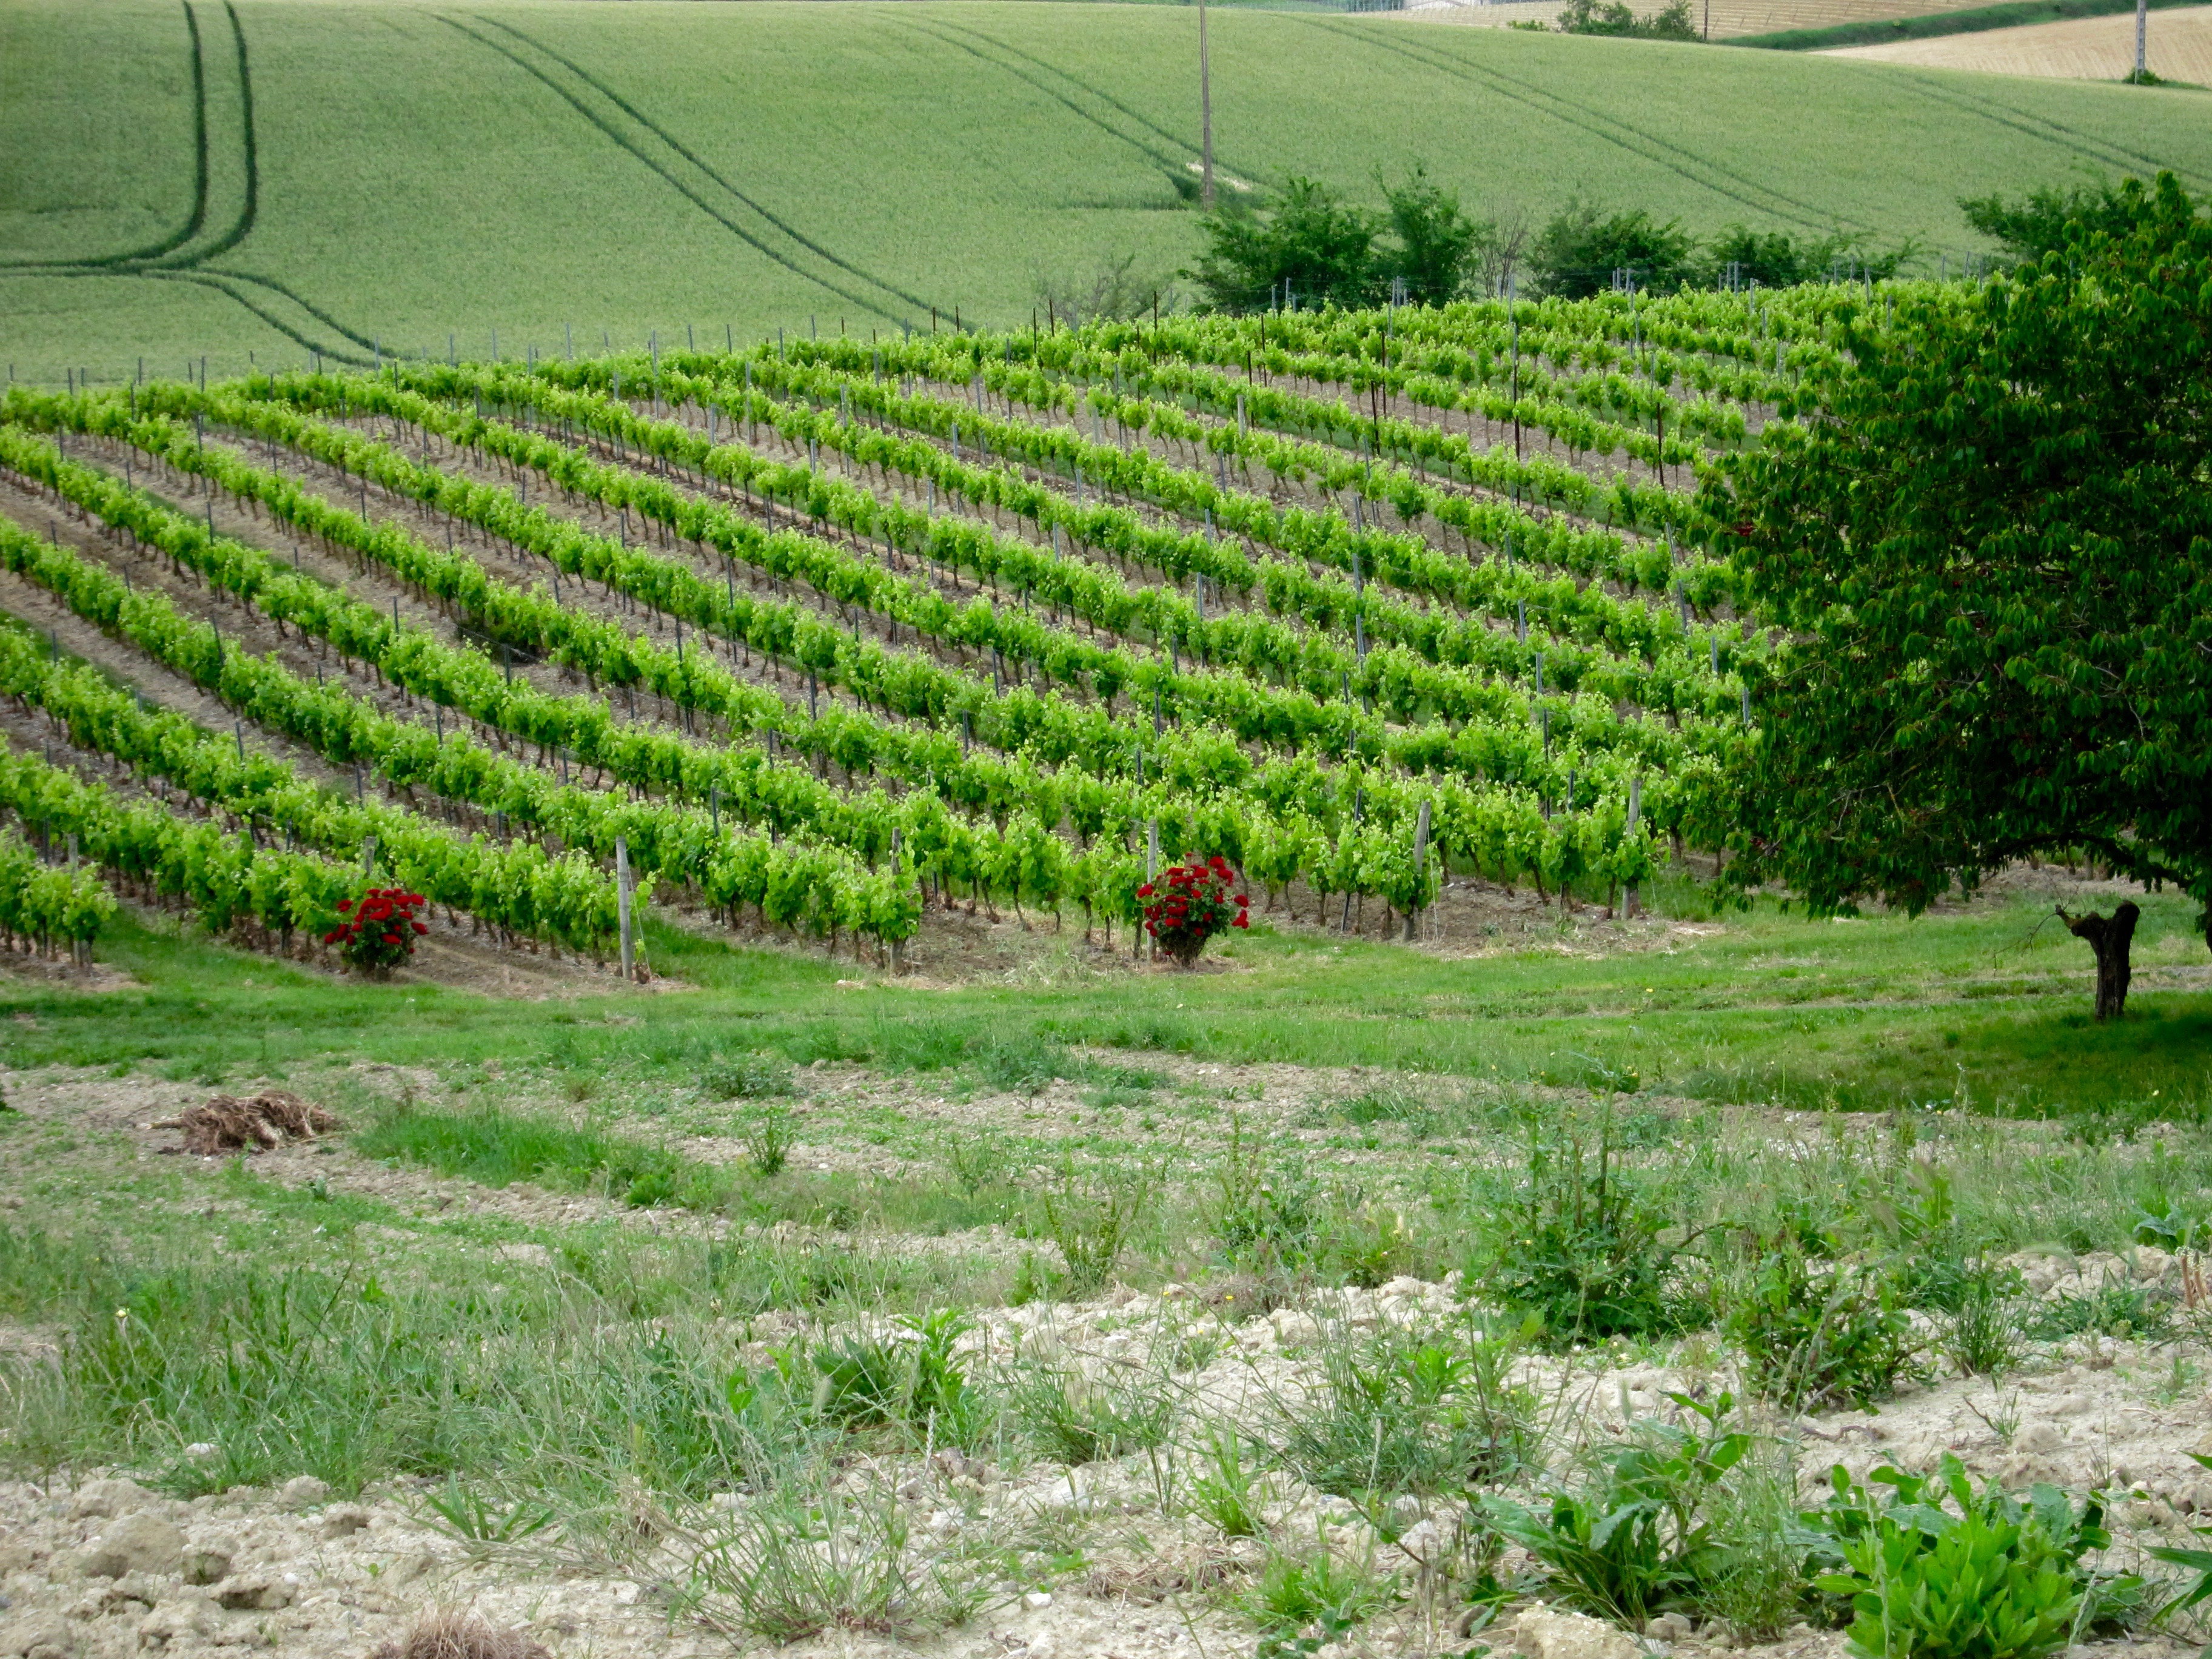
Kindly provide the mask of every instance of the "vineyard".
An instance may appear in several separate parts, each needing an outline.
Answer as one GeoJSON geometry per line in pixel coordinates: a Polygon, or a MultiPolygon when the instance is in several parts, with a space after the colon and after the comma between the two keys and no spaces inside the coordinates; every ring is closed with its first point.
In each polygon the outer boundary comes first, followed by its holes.
{"type": "MultiPolygon", "coordinates": [[[[1922,568],[1847,514],[1928,471],[1865,471],[1867,408],[1953,434],[1963,382],[1999,457],[2057,445],[1993,391],[1982,307],[2044,350],[2041,276],[1992,276],[1099,320],[646,336],[643,350],[289,354],[252,372],[7,387],[0,423],[0,1659],[708,1659],[744,1653],[1295,1659],[2185,1659],[2204,1645],[2211,983],[2197,870],[2143,866],[2196,820],[2045,816],[1920,888],[1857,878],[1853,801],[1932,798],[1912,746],[2021,727],[1996,696],[1831,744],[1804,664],[1889,699],[1954,683],[1955,605],[2008,592],[1990,550],[2027,517],[1983,476],[1955,495],[2002,525],[1967,596],[1948,539],[1922,568]],[[1905,671],[1869,647],[1876,613],[1901,617],[1905,671]],[[1802,820],[1835,861],[1790,866],[1802,820]]],[[[2148,638],[2162,697],[2106,709],[2046,644],[2034,693],[2133,765],[2145,720],[2193,753],[2199,586],[2098,609],[2095,632],[2148,638]]],[[[2001,787],[2057,793],[2014,738],[1938,805],[1968,831],[2001,787]]],[[[2202,466],[2133,469],[2127,518],[2197,512],[2202,466]]],[[[2111,324],[2080,356],[2100,398],[2166,408],[2160,379],[2110,388],[2135,330],[2111,324]]],[[[2111,562],[2197,581],[2204,536],[2111,562]]],[[[2066,288],[2166,297],[2100,270],[2066,288]]],[[[2018,556],[2047,584],[2056,532],[2018,556]]],[[[2081,425],[2125,455],[2124,416],[2081,425]]]]}
{"type": "Polygon", "coordinates": [[[1140,887],[1166,863],[1225,858],[1281,923],[1406,941],[1450,939],[1460,893],[1499,888],[1624,916],[1662,866],[1713,867],[1727,831],[1717,780],[1748,728],[1759,630],[1687,531],[1694,462],[1792,412],[1830,314],[1861,301],[1845,289],[1219,318],[994,333],[772,340],[748,351],[382,365],[340,374],[320,363],[220,384],[155,380],[87,395],[10,390],[0,434],[13,630],[0,638],[0,675],[26,714],[3,783],[8,811],[46,846],[75,848],[120,887],[283,950],[308,951],[364,878],[386,876],[499,942],[605,958],[618,927],[617,849],[650,902],[704,927],[807,942],[899,968],[936,915],[1001,914],[1134,952],[1140,887]],[[112,647],[97,664],[67,661],[44,619],[67,611],[112,647]],[[225,732],[165,707],[180,686],[213,694],[234,718],[225,732]]]}

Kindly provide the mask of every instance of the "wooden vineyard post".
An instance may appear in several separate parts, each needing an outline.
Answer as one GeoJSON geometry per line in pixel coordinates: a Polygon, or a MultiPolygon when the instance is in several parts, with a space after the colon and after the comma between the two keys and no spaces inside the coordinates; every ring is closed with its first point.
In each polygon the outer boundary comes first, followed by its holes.
{"type": "MultiPolygon", "coordinates": [[[[1640,774],[1631,777],[1625,839],[1634,836],[1638,830],[1640,817],[1640,774]]],[[[1632,881],[1626,886],[1623,911],[1624,919],[1633,918],[1638,914],[1640,901],[1638,884],[1632,881]]]]}
{"type": "Polygon", "coordinates": [[[1518,324],[1516,277],[1509,272],[1506,283],[1511,343],[1511,364],[1510,397],[1513,410],[1515,434],[1515,453],[1516,460],[1521,459],[1522,449],[1521,416],[1518,403],[1518,324]]]}
{"type": "MultiPolygon", "coordinates": [[[[1415,834],[1413,860],[1417,893],[1425,873],[1425,861],[1431,826],[1431,802],[1425,799],[1420,804],[1415,834]]],[[[1419,909],[1409,909],[1406,921],[1405,938],[1407,942],[1414,941],[1419,909]]]]}
{"type": "MultiPolygon", "coordinates": [[[[901,830],[896,827],[891,830],[890,848],[894,879],[897,878],[902,868],[902,841],[901,830]]],[[[896,977],[904,972],[903,951],[905,941],[903,938],[895,938],[890,941],[890,969],[896,977]]]]}
{"type": "Polygon", "coordinates": [[[617,836],[615,845],[619,936],[620,975],[626,982],[633,978],[634,951],[631,877],[625,836],[617,836]]]}
{"type": "MultiPolygon", "coordinates": [[[[1146,858],[1146,885],[1152,885],[1156,882],[1159,860],[1158,821],[1157,816],[1147,817],[1146,829],[1147,843],[1146,858]]],[[[1142,921],[1140,906],[1137,946],[1141,951],[1146,934],[1142,921]]],[[[1157,943],[1155,939],[1151,954],[1154,960],[1157,957],[1157,943]]]]}
{"type": "Polygon", "coordinates": [[[363,847],[362,877],[364,884],[372,879],[379,839],[373,836],[364,837],[363,847]]]}

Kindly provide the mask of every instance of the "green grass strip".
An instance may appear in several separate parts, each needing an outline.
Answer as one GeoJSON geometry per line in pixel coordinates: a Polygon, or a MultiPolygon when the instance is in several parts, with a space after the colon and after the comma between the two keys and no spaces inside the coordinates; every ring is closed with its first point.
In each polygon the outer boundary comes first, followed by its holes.
{"type": "Polygon", "coordinates": [[[495,1188],[526,1181],[565,1190],[603,1190],[610,1199],[639,1207],[664,1205],[703,1209],[718,1208],[728,1192],[727,1177],[711,1166],[638,1141],[547,1119],[487,1109],[460,1113],[406,1109],[387,1116],[356,1137],[359,1151],[372,1158],[400,1159],[495,1188]]]}

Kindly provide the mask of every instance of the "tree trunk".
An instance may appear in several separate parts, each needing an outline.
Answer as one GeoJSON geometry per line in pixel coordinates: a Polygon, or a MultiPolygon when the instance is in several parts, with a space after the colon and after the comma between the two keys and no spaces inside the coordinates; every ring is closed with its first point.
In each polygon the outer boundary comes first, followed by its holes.
{"type": "Polygon", "coordinates": [[[2097,914],[2070,918],[2061,909],[2058,914],[2071,933],[2090,944],[2098,964],[2094,1017],[2099,1022],[2122,1018],[2131,974],[2130,955],[2132,936],[2140,917],[2140,909],[2132,901],[2122,902],[2109,919],[2097,914]]]}

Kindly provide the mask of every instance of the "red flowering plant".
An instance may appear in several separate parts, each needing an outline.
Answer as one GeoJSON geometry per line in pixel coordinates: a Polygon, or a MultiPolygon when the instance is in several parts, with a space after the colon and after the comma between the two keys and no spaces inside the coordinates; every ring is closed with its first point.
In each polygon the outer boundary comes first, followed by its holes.
{"type": "Polygon", "coordinates": [[[1236,872],[1218,855],[1202,863],[1170,866],[1156,880],[1137,889],[1147,931],[1167,953],[1186,969],[1194,965],[1207,941],[1229,927],[1249,927],[1248,895],[1236,891],[1236,872]]]}
{"type": "Polygon", "coordinates": [[[337,910],[346,920],[325,937],[325,944],[337,945],[341,958],[349,967],[369,978],[383,979],[412,956],[416,937],[428,933],[427,926],[416,919],[416,912],[427,903],[423,896],[397,887],[368,889],[360,899],[340,902],[337,910]]]}

